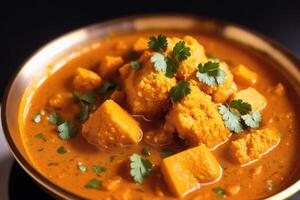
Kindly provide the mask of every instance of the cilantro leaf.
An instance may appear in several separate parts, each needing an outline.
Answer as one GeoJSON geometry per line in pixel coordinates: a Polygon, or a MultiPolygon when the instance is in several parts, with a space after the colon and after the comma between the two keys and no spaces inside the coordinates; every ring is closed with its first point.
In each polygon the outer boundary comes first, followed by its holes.
{"type": "Polygon", "coordinates": [[[107,81],[103,83],[99,90],[99,95],[101,96],[102,100],[104,100],[108,99],[113,92],[118,89],[118,85],[112,82],[108,81],[107,81]]]}
{"type": "Polygon", "coordinates": [[[164,158],[165,158],[173,154],[173,152],[172,151],[167,149],[163,149],[160,154],[161,157],[164,158]]]}
{"type": "Polygon", "coordinates": [[[81,109],[77,116],[77,119],[81,122],[82,122],[86,121],[89,115],[89,107],[86,105],[84,105],[81,109]]]}
{"type": "Polygon", "coordinates": [[[53,124],[54,125],[60,124],[64,122],[64,120],[61,116],[60,113],[56,112],[53,113],[48,116],[48,119],[49,123],[53,124]]]}
{"type": "Polygon", "coordinates": [[[161,52],[165,52],[167,48],[168,44],[166,36],[165,36],[161,34],[160,33],[157,37],[153,36],[152,36],[149,38],[148,47],[153,50],[156,51],[161,52]]]}
{"type": "Polygon", "coordinates": [[[209,61],[204,64],[204,65],[200,63],[198,66],[198,71],[196,74],[196,78],[197,76],[198,80],[210,86],[213,86],[220,85],[224,84],[226,74],[225,71],[219,68],[219,62],[215,62],[209,61]]]}
{"type": "Polygon", "coordinates": [[[179,66],[179,64],[175,61],[168,57],[166,57],[166,62],[167,66],[166,71],[166,76],[170,78],[173,78],[177,71],[179,66]]]}
{"type": "Polygon", "coordinates": [[[218,197],[223,198],[226,196],[225,190],[224,189],[220,187],[217,187],[212,189],[213,191],[214,192],[215,192],[218,197]]]}
{"type": "Polygon", "coordinates": [[[129,63],[132,68],[136,70],[140,69],[141,68],[140,64],[136,61],[130,61],[129,63]]]}
{"type": "Polygon", "coordinates": [[[45,134],[39,133],[35,135],[35,138],[40,139],[41,139],[46,142],[46,139],[44,135],[45,134]]]}
{"type": "Polygon", "coordinates": [[[145,156],[150,156],[151,154],[150,149],[147,147],[146,147],[142,149],[141,153],[145,156]]]}
{"type": "Polygon", "coordinates": [[[170,93],[171,98],[173,101],[174,102],[178,102],[185,96],[189,94],[191,90],[190,87],[190,83],[186,81],[181,81],[183,82],[178,82],[176,85],[171,88],[170,93]]]}
{"type": "Polygon", "coordinates": [[[152,163],[148,160],[144,159],[140,156],[136,154],[133,154],[130,158],[130,174],[136,183],[143,184],[144,182],[144,178],[142,177],[149,176],[151,173],[153,168],[152,163]]]}
{"type": "Polygon", "coordinates": [[[42,113],[39,113],[35,114],[32,118],[33,122],[38,123],[40,123],[42,115],[40,114],[42,113]]]}
{"type": "Polygon", "coordinates": [[[87,172],[88,168],[84,165],[82,164],[84,163],[78,162],[78,169],[82,172],[87,172]]]}
{"type": "Polygon", "coordinates": [[[234,133],[239,133],[244,130],[243,129],[240,116],[233,112],[227,107],[223,105],[220,105],[219,108],[219,112],[222,116],[222,118],[226,127],[231,131],[236,132],[234,133]]]}
{"type": "Polygon", "coordinates": [[[244,100],[239,99],[237,100],[235,100],[231,101],[230,106],[230,107],[235,109],[242,115],[248,114],[252,109],[251,105],[249,103],[242,101],[244,100]]]}
{"type": "Polygon", "coordinates": [[[166,72],[167,64],[165,58],[162,54],[156,52],[151,56],[150,60],[153,64],[154,62],[154,67],[156,71],[161,72],[166,72]]]}
{"type": "Polygon", "coordinates": [[[181,40],[182,41],[177,42],[174,47],[173,50],[173,55],[175,59],[177,62],[181,62],[186,59],[190,56],[191,56],[190,49],[190,48],[185,46],[185,41],[181,40]]]}
{"type": "Polygon", "coordinates": [[[251,128],[258,128],[260,125],[261,120],[261,116],[260,112],[256,111],[253,111],[252,114],[249,114],[243,115],[240,117],[244,120],[245,124],[251,128]]]}
{"type": "Polygon", "coordinates": [[[85,186],[85,188],[100,189],[102,186],[102,182],[101,181],[96,179],[93,179],[89,181],[85,186]]]}
{"type": "Polygon", "coordinates": [[[71,123],[73,122],[67,121],[66,121],[61,124],[57,126],[57,130],[59,133],[59,137],[64,140],[69,139],[70,139],[70,138],[75,136],[77,132],[77,128],[71,123]]]}
{"type": "Polygon", "coordinates": [[[72,92],[72,96],[75,102],[76,101],[77,101],[81,103],[86,103],[91,104],[95,103],[96,99],[96,95],[95,94],[91,92],[87,92],[81,95],[78,95],[76,91],[74,91],[72,92]]]}
{"type": "Polygon", "coordinates": [[[98,165],[94,165],[93,167],[92,165],[92,170],[97,174],[99,174],[107,171],[107,168],[103,166],[98,165]]]}
{"type": "Polygon", "coordinates": [[[57,153],[62,154],[68,153],[67,152],[67,151],[65,147],[62,146],[57,149],[57,153]]]}
{"type": "Polygon", "coordinates": [[[135,51],[131,51],[129,54],[130,60],[137,60],[139,56],[139,54],[135,51]]]}

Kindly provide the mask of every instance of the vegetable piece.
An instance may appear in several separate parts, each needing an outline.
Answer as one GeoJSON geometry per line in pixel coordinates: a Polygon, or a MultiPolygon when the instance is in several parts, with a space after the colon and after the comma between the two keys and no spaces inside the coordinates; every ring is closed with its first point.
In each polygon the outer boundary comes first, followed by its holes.
{"type": "Polygon", "coordinates": [[[168,157],[174,153],[172,151],[167,149],[163,149],[160,154],[161,158],[165,158],[168,157]]]}
{"type": "Polygon", "coordinates": [[[190,83],[186,81],[181,81],[183,82],[178,82],[175,86],[171,88],[170,93],[171,98],[175,103],[180,101],[183,97],[189,94],[191,90],[190,87],[190,83]]]}
{"type": "Polygon", "coordinates": [[[215,157],[213,155],[207,148],[204,144],[200,144],[202,145],[192,148],[191,148],[163,159],[161,167],[161,171],[163,175],[164,179],[172,193],[178,197],[183,197],[195,189],[199,188],[200,184],[210,182],[215,180],[219,178],[221,174],[221,168],[215,157]]]}
{"type": "Polygon", "coordinates": [[[201,62],[198,66],[198,71],[196,74],[196,78],[197,76],[198,80],[210,86],[212,86],[223,85],[225,80],[226,72],[223,70],[219,68],[219,62],[215,62],[209,61],[202,65],[201,62]]]}
{"type": "Polygon", "coordinates": [[[233,76],[234,74],[234,79],[237,83],[242,84],[248,86],[254,85],[256,83],[257,79],[257,74],[249,69],[243,65],[239,65],[235,67],[232,70],[233,76]]]}
{"type": "Polygon", "coordinates": [[[96,179],[93,179],[89,181],[85,186],[85,188],[100,189],[102,186],[102,182],[101,181],[96,179]]]}
{"type": "Polygon", "coordinates": [[[220,187],[217,187],[212,189],[213,191],[214,192],[215,192],[218,197],[223,198],[226,196],[225,190],[224,189],[220,187]]]}
{"type": "Polygon", "coordinates": [[[157,72],[163,72],[165,73],[167,68],[167,64],[165,58],[162,54],[156,52],[151,56],[150,60],[153,64],[154,62],[154,67],[157,72]]]}
{"type": "Polygon", "coordinates": [[[67,152],[67,151],[65,147],[62,146],[57,149],[57,153],[62,154],[68,153],[67,152]]]}
{"type": "Polygon", "coordinates": [[[140,64],[136,61],[130,61],[129,63],[131,67],[135,70],[137,70],[141,68],[140,64]]]}
{"type": "Polygon", "coordinates": [[[145,176],[149,176],[151,174],[152,170],[153,167],[151,162],[148,160],[144,159],[140,156],[136,154],[133,154],[130,158],[130,174],[136,183],[143,184],[144,182],[144,178],[145,176]]]}
{"type": "Polygon", "coordinates": [[[101,86],[99,90],[99,94],[103,101],[104,100],[105,100],[109,98],[114,91],[118,89],[118,85],[113,82],[109,81],[105,81],[107,82],[104,82],[102,86],[101,86]]]}
{"type": "Polygon", "coordinates": [[[74,126],[71,121],[66,121],[61,124],[57,126],[57,130],[59,133],[59,137],[64,140],[69,139],[76,136],[77,132],[77,128],[75,127],[74,126]]]}
{"type": "Polygon", "coordinates": [[[76,91],[84,92],[91,91],[95,89],[100,86],[102,82],[102,78],[99,75],[92,71],[84,68],[79,68],[81,67],[77,68],[77,73],[73,80],[73,84],[76,91]]]}
{"type": "Polygon", "coordinates": [[[38,123],[40,123],[42,117],[41,113],[39,113],[35,114],[32,118],[33,122],[38,123]]]}
{"type": "Polygon", "coordinates": [[[146,147],[142,149],[141,153],[145,156],[150,156],[151,154],[150,149],[146,147]]]}
{"type": "Polygon", "coordinates": [[[82,172],[87,172],[88,168],[84,165],[82,164],[84,163],[78,162],[78,169],[82,172]]]}
{"type": "Polygon", "coordinates": [[[235,100],[231,101],[230,106],[230,107],[235,109],[242,115],[248,114],[252,109],[251,105],[249,103],[242,101],[244,100],[239,99],[237,100],[235,100]]]}
{"type": "Polygon", "coordinates": [[[191,56],[190,50],[191,50],[188,46],[187,48],[185,41],[181,40],[182,41],[177,42],[174,47],[172,52],[175,59],[178,63],[182,62],[182,61],[187,59],[190,55],[191,56]]]}
{"type": "Polygon", "coordinates": [[[166,36],[165,36],[161,34],[160,33],[157,37],[151,36],[148,43],[148,47],[153,50],[159,52],[165,52],[167,49],[168,44],[166,36]]]}
{"type": "Polygon", "coordinates": [[[116,73],[120,67],[124,64],[124,61],[122,57],[118,56],[105,56],[100,65],[98,69],[98,73],[101,74],[99,75],[105,79],[109,78],[116,74],[116,73]]]}
{"type": "Polygon", "coordinates": [[[97,174],[99,174],[107,171],[107,168],[103,166],[98,165],[94,165],[93,167],[92,165],[92,170],[97,174]]]}
{"type": "Polygon", "coordinates": [[[230,150],[233,157],[239,164],[244,165],[261,157],[266,153],[268,152],[278,144],[280,140],[280,138],[279,134],[275,131],[268,128],[263,128],[265,129],[256,130],[252,130],[247,134],[243,137],[238,139],[231,142],[230,150]]]}
{"type": "Polygon", "coordinates": [[[131,115],[116,103],[112,100],[106,100],[94,113],[90,115],[88,120],[83,124],[82,129],[82,134],[88,142],[94,145],[99,148],[122,147],[122,146],[133,145],[137,144],[142,138],[142,131],[137,123],[131,115]]]}
{"type": "Polygon", "coordinates": [[[231,131],[236,132],[234,133],[239,133],[243,131],[243,127],[241,121],[241,119],[239,115],[233,112],[227,107],[223,105],[220,105],[219,108],[219,112],[222,116],[222,118],[226,127],[231,131]]]}

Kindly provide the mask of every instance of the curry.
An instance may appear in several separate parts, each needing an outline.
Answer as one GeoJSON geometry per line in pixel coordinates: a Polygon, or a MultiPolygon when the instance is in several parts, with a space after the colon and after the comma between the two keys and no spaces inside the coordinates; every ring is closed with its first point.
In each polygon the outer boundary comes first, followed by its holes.
{"type": "Polygon", "coordinates": [[[248,49],[232,42],[211,35],[187,33],[148,31],[114,36],[87,46],[57,71],[49,76],[35,92],[26,108],[20,108],[27,110],[22,133],[23,141],[32,163],[43,175],[56,184],[86,199],[174,199],[178,198],[191,199],[258,199],[267,197],[284,189],[297,178],[299,145],[298,108],[297,101],[289,96],[293,92],[286,79],[274,70],[274,64],[248,49]]]}

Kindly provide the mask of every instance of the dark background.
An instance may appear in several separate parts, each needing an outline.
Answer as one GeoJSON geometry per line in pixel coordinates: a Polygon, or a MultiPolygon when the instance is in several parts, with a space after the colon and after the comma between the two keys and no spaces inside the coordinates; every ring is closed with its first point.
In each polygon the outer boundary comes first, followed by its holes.
{"type": "MultiPolygon", "coordinates": [[[[59,1],[49,0],[30,1],[9,1],[9,5],[1,1],[0,8],[0,100],[3,94],[4,88],[10,78],[20,64],[30,55],[36,50],[47,42],[71,30],[97,22],[129,15],[151,13],[184,13],[215,18],[230,21],[258,31],[280,43],[289,49],[300,59],[300,0],[277,0],[269,1],[265,0],[257,1],[249,1],[243,0],[237,1],[227,0],[223,1],[209,0],[200,0],[196,1],[186,0],[126,0],[120,1],[106,0],[90,1],[86,0],[76,1],[59,1]]],[[[15,164],[13,170],[10,189],[11,199],[47,199],[39,189],[34,190],[35,186],[29,177],[15,164]]]]}

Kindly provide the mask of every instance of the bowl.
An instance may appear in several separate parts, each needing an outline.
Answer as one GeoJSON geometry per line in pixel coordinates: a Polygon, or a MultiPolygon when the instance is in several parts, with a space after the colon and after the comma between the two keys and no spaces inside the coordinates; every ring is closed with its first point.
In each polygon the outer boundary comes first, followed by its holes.
{"type": "MultiPolygon", "coordinates": [[[[32,165],[23,145],[19,128],[19,122],[24,117],[18,113],[24,95],[30,98],[30,94],[26,94],[29,88],[33,89],[39,86],[45,79],[49,75],[61,67],[66,60],[68,55],[72,55],[74,49],[104,38],[112,34],[119,34],[128,32],[150,30],[167,30],[190,31],[212,34],[247,47],[260,54],[276,64],[278,71],[288,77],[291,85],[296,92],[295,96],[299,99],[300,89],[300,72],[298,68],[300,61],[287,50],[264,36],[246,28],[227,22],[206,18],[183,15],[145,15],[123,18],[99,23],[85,27],[64,35],[50,42],[38,50],[20,66],[15,75],[13,76],[6,89],[3,100],[1,113],[4,132],[6,139],[12,153],[17,161],[28,174],[44,189],[51,195],[56,198],[67,199],[83,199],[83,198],[56,185],[38,172],[32,165]],[[48,66],[55,61],[55,67],[50,70],[48,66]]],[[[286,199],[300,190],[300,179],[284,190],[267,199],[286,199]]]]}

